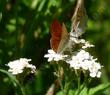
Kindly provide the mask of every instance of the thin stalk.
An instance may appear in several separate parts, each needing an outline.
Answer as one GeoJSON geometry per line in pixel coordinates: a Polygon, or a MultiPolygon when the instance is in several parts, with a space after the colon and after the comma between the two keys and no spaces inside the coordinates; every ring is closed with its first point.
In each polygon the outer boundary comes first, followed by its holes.
{"type": "Polygon", "coordinates": [[[60,64],[57,60],[56,64],[58,65],[55,67],[55,71],[56,73],[58,78],[59,84],[61,88],[62,93],[64,94],[64,88],[62,83],[61,74],[60,75],[61,69],[60,64]]]}
{"type": "Polygon", "coordinates": [[[74,74],[71,72],[70,71],[68,76],[68,72],[65,77],[66,77],[65,80],[64,91],[64,95],[68,95],[71,83],[73,82],[74,78],[70,77],[74,74]]]}
{"type": "Polygon", "coordinates": [[[62,68],[64,70],[64,68],[60,65],[61,63],[58,64],[57,62],[58,66],[58,70],[59,78],[60,85],[63,95],[68,95],[70,82],[68,84],[68,76],[66,76],[65,81],[63,82],[65,82],[63,86],[62,81],[62,77],[64,72],[63,73],[62,68]]]}
{"type": "Polygon", "coordinates": [[[16,83],[20,89],[22,94],[22,95],[26,95],[23,85],[20,84],[18,80],[17,79],[16,83]]]}
{"type": "Polygon", "coordinates": [[[81,91],[85,88],[88,83],[87,76],[86,72],[84,71],[83,70],[84,76],[84,81],[82,86],[80,90],[81,91]]]}
{"type": "Polygon", "coordinates": [[[67,80],[71,78],[68,78],[68,76],[65,76],[64,84],[64,86],[62,82],[63,78],[62,75],[63,77],[64,70],[63,72],[64,69],[61,64],[60,62],[56,62],[57,66],[55,69],[58,76],[58,79],[61,89],[63,95],[68,95],[69,91],[69,87],[72,82],[73,79],[70,81],[67,80]]]}
{"type": "Polygon", "coordinates": [[[80,70],[79,73],[77,72],[78,84],[78,90],[77,95],[81,94],[80,93],[80,70]]]}
{"type": "Polygon", "coordinates": [[[80,93],[80,76],[78,79],[78,91],[77,95],[81,94],[80,93]]]}
{"type": "Polygon", "coordinates": [[[64,88],[62,83],[62,79],[61,76],[62,78],[61,71],[60,63],[58,64],[58,68],[59,80],[61,89],[64,95],[64,88]]]}
{"type": "Polygon", "coordinates": [[[69,82],[66,82],[64,88],[64,94],[62,95],[68,95],[69,91],[69,87],[71,83],[72,82],[67,83],[69,82]]]}
{"type": "Polygon", "coordinates": [[[22,93],[22,95],[26,95],[25,92],[24,87],[20,85],[22,93]]]}

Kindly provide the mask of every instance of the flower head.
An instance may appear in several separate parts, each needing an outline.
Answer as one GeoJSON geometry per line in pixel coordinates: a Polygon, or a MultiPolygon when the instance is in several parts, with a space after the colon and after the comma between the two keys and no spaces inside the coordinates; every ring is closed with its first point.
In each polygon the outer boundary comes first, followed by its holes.
{"type": "Polygon", "coordinates": [[[83,47],[82,45],[83,50],[84,49],[93,47],[95,46],[89,43],[90,42],[85,42],[83,47]]]}
{"type": "Polygon", "coordinates": [[[83,40],[85,39],[80,39],[71,37],[70,39],[73,43],[74,44],[82,44],[82,49],[84,49],[93,47],[95,46],[89,43],[90,42],[83,40]]]}
{"type": "Polygon", "coordinates": [[[100,70],[102,66],[97,62],[96,63],[97,59],[93,59],[93,56],[92,56],[87,52],[84,50],[80,50],[80,51],[76,53],[77,54],[71,57],[73,58],[69,61],[66,62],[70,64],[70,68],[71,67],[75,69],[79,69],[88,70],[90,72],[90,76],[93,77],[100,77],[101,75],[101,74],[100,70]]]}
{"type": "Polygon", "coordinates": [[[48,54],[45,54],[44,57],[47,58],[48,58],[48,62],[52,61],[53,59],[55,61],[64,60],[65,57],[67,57],[67,55],[62,55],[53,51],[54,50],[48,50],[48,54]]]}
{"type": "Polygon", "coordinates": [[[94,60],[93,60],[90,66],[89,65],[90,76],[93,77],[98,77],[98,79],[101,75],[100,68],[101,70],[102,66],[94,60]]]}
{"type": "Polygon", "coordinates": [[[16,75],[23,72],[24,68],[30,68],[31,69],[31,73],[34,73],[36,69],[37,68],[33,65],[28,63],[30,60],[31,62],[31,59],[21,58],[18,60],[11,61],[6,65],[9,66],[9,70],[8,71],[12,73],[14,75],[16,75]]]}

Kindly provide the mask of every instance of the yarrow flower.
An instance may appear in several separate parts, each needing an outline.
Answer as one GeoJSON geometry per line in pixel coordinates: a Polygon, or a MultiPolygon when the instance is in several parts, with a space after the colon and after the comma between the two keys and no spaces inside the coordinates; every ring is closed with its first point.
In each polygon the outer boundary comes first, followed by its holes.
{"type": "Polygon", "coordinates": [[[89,69],[91,78],[92,77],[98,77],[98,79],[101,75],[101,72],[99,71],[102,67],[99,63],[95,62],[95,61],[94,59],[91,63],[89,69]]]}
{"type": "Polygon", "coordinates": [[[31,61],[31,59],[21,58],[18,60],[11,61],[6,65],[9,66],[9,70],[8,71],[10,72],[14,75],[16,75],[23,72],[25,68],[27,68],[31,69],[31,71],[30,69],[31,73],[35,73],[36,67],[34,65],[27,63],[31,61]]]}
{"type": "Polygon", "coordinates": [[[48,49],[48,54],[45,54],[44,57],[47,58],[48,58],[48,62],[55,61],[64,60],[65,57],[67,57],[67,55],[62,55],[53,51],[51,48],[49,51],[48,49]]]}
{"type": "Polygon", "coordinates": [[[83,45],[86,41],[83,39],[79,39],[72,37],[70,37],[70,40],[74,42],[75,44],[79,44],[83,43],[83,45]]]}
{"type": "Polygon", "coordinates": [[[93,56],[92,56],[87,52],[86,51],[81,49],[78,53],[75,54],[77,55],[72,56],[72,60],[66,62],[70,64],[70,68],[71,67],[75,69],[80,69],[89,70],[91,78],[92,77],[100,77],[101,75],[101,74],[100,70],[102,66],[97,62],[96,63],[97,59],[93,59],[93,56]]]}
{"type": "Polygon", "coordinates": [[[82,69],[87,71],[87,70],[89,71],[89,75],[92,77],[98,77],[98,79],[101,75],[101,71],[100,71],[102,67],[100,64],[100,63],[97,62],[97,59],[94,59],[93,56],[90,55],[89,52],[85,51],[85,49],[90,48],[95,46],[89,43],[90,42],[83,40],[85,39],[80,39],[72,37],[70,37],[70,41],[68,46],[70,46],[66,48],[65,51],[68,49],[69,49],[71,50],[70,53],[71,53],[70,56],[68,52],[68,55],[64,55],[59,53],[54,52],[52,49],[48,50],[48,54],[44,55],[45,58],[48,58],[48,62],[55,61],[63,60],[70,65],[70,67],[74,68],[75,69],[79,69],[83,70],[82,69]],[[79,45],[80,49],[81,47],[80,51],[78,47],[79,52],[73,51],[71,49],[76,50],[78,49],[74,49],[75,44],[76,45],[79,45]],[[72,47],[74,48],[71,48],[72,47]]]}
{"type": "Polygon", "coordinates": [[[93,47],[95,46],[89,43],[90,42],[83,40],[85,39],[79,39],[71,37],[70,39],[73,43],[74,45],[74,43],[77,44],[83,44],[82,49],[84,49],[93,47]]]}
{"type": "Polygon", "coordinates": [[[93,47],[95,46],[89,43],[90,42],[85,42],[83,47],[82,45],[83,50],[84,49],[93,47]]]}

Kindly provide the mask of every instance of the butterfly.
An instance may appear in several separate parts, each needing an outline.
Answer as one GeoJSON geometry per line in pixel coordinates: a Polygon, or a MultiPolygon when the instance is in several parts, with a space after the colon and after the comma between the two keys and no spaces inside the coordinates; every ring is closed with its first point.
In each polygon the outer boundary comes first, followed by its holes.
{"type": "Polygon", "coordinates": [[[85,31],[87,22],[87,16],[86,11],[84,7],[84,0],[78,0],[77,3],[77,5],[74,13],[72,19],[72,26],[71,31],[72,32],[68,33],[66,27],[64,23],[63,22],[61,26],[61,23],[56,19],[54,19],[51,25],[50,31],[51,33],[51,41],[50,39],[51,48],[57,53],[61,53],[67,49],[71,48],[72,44],[72,41],[69,39],[73,38],[77,38],[81,36],[85,31]]]}

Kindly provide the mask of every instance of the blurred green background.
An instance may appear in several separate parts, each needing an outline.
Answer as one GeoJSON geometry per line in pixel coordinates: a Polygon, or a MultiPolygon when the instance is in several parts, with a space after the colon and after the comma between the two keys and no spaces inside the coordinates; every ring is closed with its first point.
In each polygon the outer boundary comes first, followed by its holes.
{"type": "MultiPolygon", "coordinates": [[[[53,70],[52,68],[43,56],[46,54],[48,49],[50,49],[50,27],[52,20],[56,17],[58,18],[60,22],[65,22],[66,25],[68,29],[68,31],[70,31],[71,25],[71,18],[73,14],[77,0],[0,0],[0,69],[4,69],[6,70],[8,69],[6,65],[9,61],[17,59],[23,57],[32,59],[31,63],[35,65],[39,70],[39,72],[37,76],[30,80],[25,84],[26,95],[45,95],[46,92],[49,87],[54,81],[53,70]]],[[[110,82],[110,0],[85,0],[85,5],[89,19],[88,20],[88,26],[86,32],[83,36],[84,39],[86,39],[96,46],[91,51],[91,53],[96,57],[98,57],[100,63],[104,66],[102,71],[102,75],[101,79],[94,79],[93,84],[96,85],[100,83],[106,83],[110,82]]],[[[8,76],[2,73],[0,73],[0,95],[14,95],[15,89],[12,83],[8,77],[8,76]]],[[[109,89],[100,94],[101,95],[110,95],[110,87],[109,89]]]]}

